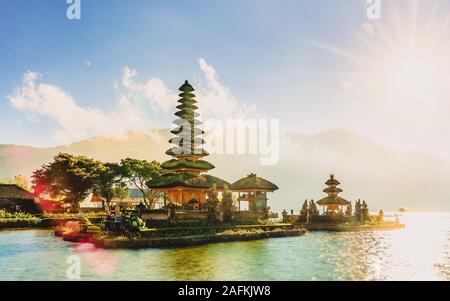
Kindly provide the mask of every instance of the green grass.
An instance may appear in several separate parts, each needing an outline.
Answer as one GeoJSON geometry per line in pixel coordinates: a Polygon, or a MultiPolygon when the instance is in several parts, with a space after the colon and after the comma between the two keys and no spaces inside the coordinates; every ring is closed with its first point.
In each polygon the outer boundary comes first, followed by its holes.
{"type": "Polygon", "coordinates": [[[20,212],[10,213],[3,209],[0,209],[0,228],[23,228],[37,226],[41,221],[41,219],[33,215],[28,213],[20,212]]]}
{"type": "MultiPolygon", "coordinates": [[[[45,213],[41,216],[44,218],[53,218],[57,219],[72,218],[78,218],[79,216],[79,214],[69,213],[45,213]]],[[[88,213],[84,213],[83,215],[88,218],[100,218],[105,217],[108,215],[106,213],[102,212],[86,212],[88,213]]]]}
{"type": "Polygon", "coordinates": [[[354,227],[359,226],[357,227],[362,227],[367,226],[365,227],[378,226],[385,226],[397,224],[395,222],[391,221],[383,221],[379,222],[375,219],[372,219],[368,221],[353,221],[342,224],[342,226],[349,227],[354,227]]]}

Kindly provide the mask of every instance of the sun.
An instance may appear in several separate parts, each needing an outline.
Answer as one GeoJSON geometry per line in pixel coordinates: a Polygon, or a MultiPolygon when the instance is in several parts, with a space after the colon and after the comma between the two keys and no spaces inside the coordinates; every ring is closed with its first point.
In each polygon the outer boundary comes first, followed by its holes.
{"type": "Polygon", "coordinates": [[[351,86],[366,89],[367,95],[376,97],[377,101],[394,102],[399,105],[399,109],[406,103],[412,104],[416,103],[436,105],[439,101],[446,101],[446,97],[449,93],[450,73],[450,16],[439,16],[439,1],[428,1],[422,8],[417,0],[412,0],[407,2],[402,2],[402,7],[396,6],[399,2],[384,2],[383,16],[381,20],[361,23],[354,30],[355,36],[349,46],[335,45],[314,41],[314,45],[322,49],[337,55],[349,61],[348,70],[344,71],[341,77],[346,77],[346,82],[351,82],[351,86]]]}

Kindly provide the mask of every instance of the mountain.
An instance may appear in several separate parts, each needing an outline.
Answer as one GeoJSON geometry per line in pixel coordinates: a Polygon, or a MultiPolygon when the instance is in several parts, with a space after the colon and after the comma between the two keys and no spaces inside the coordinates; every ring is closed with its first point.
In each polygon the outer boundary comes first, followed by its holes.
{"type": "MultiPolygon", "coordinates": [[[[383,147],[370,140],[344,130],[331,130],[311,135],[287,133],[280,135],[280,161],[272,166],[261,166],[259,157],[254,155],[212,155],[207,159],[217,167],[210,173],[232,182],[253,172],[277,184],[281,188],[269,197],[269,202],[273,209],[279,211],[285,209],[298,211],[305,198],[317,200],[324,196],[323,187],[330,173],[334,173],[340,182],[343,190],[342,196],[353,201],[359,198],[369,201],[370,210],[393,210],[404,207],[410,210],[450,210],[450,192],[447,188],[450,177],[450,162],[428,154],[409,152],[396,152],[383,147]]],[[[168,141],[169,130],[160,130],[147,133],[131,133],[121,138],[97,137],[68,145],[52,148],[39,148],[10,145],[0,145],[0,180],[7,180],[18,174],[30,175],[32,171],[49,161],[59,152],[67,152],[79,155],[85,155],[102,161],[115,162],[126,157],[141,159],[164,161],[168,158],[164,153],[169,147],[168,141]]]]}

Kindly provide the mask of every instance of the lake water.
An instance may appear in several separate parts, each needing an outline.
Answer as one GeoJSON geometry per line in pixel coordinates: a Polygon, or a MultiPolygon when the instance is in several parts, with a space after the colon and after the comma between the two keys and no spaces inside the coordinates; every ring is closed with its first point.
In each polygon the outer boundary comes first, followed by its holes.
{"type": "Polygon", "coordinates": [[[120,250],[100,250],[88,244],[74,244],[63,241],[48,230],[0,231],[0,280],[67,280],[68,259],[72,255],[77,255],[81,260],[81,280],[88,280],[450,280],[450,213],[406,213],[400,221],[408,225],[406,229],[384,232],[339,233],[315,232],[300,237],[271,239],[267,240],[213,244],[195,247],[172,249],[120,250]]]}

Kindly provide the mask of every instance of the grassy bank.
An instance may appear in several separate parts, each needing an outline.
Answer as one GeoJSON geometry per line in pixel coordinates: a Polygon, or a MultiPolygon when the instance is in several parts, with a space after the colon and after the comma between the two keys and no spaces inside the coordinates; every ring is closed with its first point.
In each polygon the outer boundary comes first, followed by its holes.
{"type": "Polygon", "coordinates": [[[119,249],[123,248],[130,249],[184,247],[211,243],[256,240],[280,237],[299,236],[306,233],[306,229],[290,225],[256,226],[243,226],[209,227],[209,229],[196,229],[203,232],[202,234],[190,235],[183,235],[190,233],[187,229],[178,229],[178,235],[174,234],[169,236],[145,236],[138,238],[130,238],[121,236],[117,237],[112,237],[106,235],[94,238],[94,242],[98,247],[110,249],[119,249]]]}
{"type": "Polygon", "coordinates": [[[222,233],[226,231],[241,232],[263,231],[284,230],[289,230],[296,227],[290,224],[269,224],[265,225],[213,225],[197,227],[193,226],[183,227],[176,227],[154,228],[149,229],[141,230],[142,237],[154,238],[161,237],[174,237],[187,236],[210,235],[214,235],[222,233]]]}
{"type": "Polygon", "coordinates": [[[9,213],[4,210],[0,210],[0,229],[17,228],[31,228],[38,227],[42,220],[40,218],[30,214],[18,212],[16,213],[9,213]]]}

